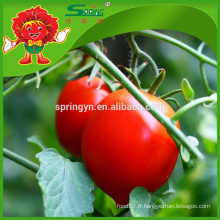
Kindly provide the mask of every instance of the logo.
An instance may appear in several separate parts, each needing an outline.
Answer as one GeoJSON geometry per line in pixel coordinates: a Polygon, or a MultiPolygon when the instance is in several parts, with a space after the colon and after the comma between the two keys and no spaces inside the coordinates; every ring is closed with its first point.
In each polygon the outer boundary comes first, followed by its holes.
{"type": "Polygon", "coordinates": [[[67,10],[72,13],[66,14],[64,15],[67,16],[103,16],[104,12],[104,9],[97,9],[95,4],[94,6],[93,4],[93,8],[86,8],[88,7],[84,4],[73,4],[75,5],[71,5],[67,7],[67,10]]]}
{"type": "Polygon", "coordinates": [[[23,43],[26,51],[25,57],[20,60],[19,64],[23,65],[32,64],[32,55],[37,55],[37,64],[47,64],[51,62],[48,58],[44,57],[42,52],[46,44],[53,42],[58,43],[62,43],[66,40],[67,36],[70,31],[70,28],[66,28],[65,30],[58,31],[59,27],[58,22],[57,23],[58,18],[53,16],[49,14],[47,10],[41,8],[41,6],[36,6],[38,7],[24,10],[26,11],[19,12],[15,18],[12,18],[13,23],[12,25],[12,29],[17,39],[13,41],[6,36],[4,39],[3,53],[6,53],[16,48],[17,45],[23,43]]]}

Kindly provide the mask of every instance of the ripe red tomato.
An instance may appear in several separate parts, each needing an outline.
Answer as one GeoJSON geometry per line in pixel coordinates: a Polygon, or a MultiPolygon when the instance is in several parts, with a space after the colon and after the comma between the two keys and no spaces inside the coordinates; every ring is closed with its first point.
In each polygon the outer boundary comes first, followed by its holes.
{"type": "MultiPolygon", "coordinates": [[[[141,186],[147,188],[151,192],[155,192],[164,184],[171,174],[175,166],[178,155],[178,150],[174,142],[167,132],[165,127],[147,111],[145,109],[139,110],[96,110],[91,115],[84,129],[82,144],[83,158],[86,166],[94,181],[102,190],[113,198],[117,204],[123,205],[128,204],[130,192],[136,187],[141,186]]],[[[98,105],[106,106],[110,109],[118,103],[126,105],[128,109],[131,104],[141,107],[140,105],[130,93],[125,88],[112,93],[101,101],[98,105]]],[[[159,105],[164,106],[165,109],[157,110],[170,118],[174,115],[174,111],[165,101],[146,92],[141,91],[154,106],[159,105]]],[[[176,126],[179,128],[179,121],[176,126]]]]}
{"type": "Polygon", "coordinates": [[[96,106],[103,98],[110,94],[110,91],[106,84],[103,83],[100,89],[96,90],[99,85],[100,81],[100,77],[94,77],[90,83],[87,82],[88,76],[84,77],[74,81],[70,81],[65,85],[60,94],[56,107],[56,130],[58,138],[61,144],[68,152],[77,157],[82,157],[81,146],[82,134],[86,123],[92,111],[92,106],[96,106]],[[62,106],[66,106],[71,105],[73,109],[73,104],[75,109],[72,111],[69,106],[68,106],[68,110],[60,110],[65,107],[62,106]],[[87,105],[87,110],[85,109],[87,105]]]}

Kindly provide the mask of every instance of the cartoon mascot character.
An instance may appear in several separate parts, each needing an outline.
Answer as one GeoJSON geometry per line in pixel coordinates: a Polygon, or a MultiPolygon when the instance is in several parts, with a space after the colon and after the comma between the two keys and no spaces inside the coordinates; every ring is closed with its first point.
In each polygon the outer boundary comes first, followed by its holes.
{"type": "Polygon", "coordinates": [[[21,64],[32,64],[32,54],[37,54],[37,64],[46,64],[50,63],[50,60],[44,57],[42,53],[44,46],[49,42],[55,42],[60,43],[64,42],[67,37],[67,35],[71,28],[66,28],[65,30],[57,32],[59,26],[57,22],[58,18],[50,16],[47,11],[38,6],[37,7],[25,10],[17,14],[17,17],[12,19],[13,22],[12,27],[13,31],[17,38],[18,39],[14,41],[10,41],[8,37],[4,37],[4,41],[3,52],[5,53],[16,47],[18,44],[23,42],[26,52],[25,57],[18,62],[21,64]]]}

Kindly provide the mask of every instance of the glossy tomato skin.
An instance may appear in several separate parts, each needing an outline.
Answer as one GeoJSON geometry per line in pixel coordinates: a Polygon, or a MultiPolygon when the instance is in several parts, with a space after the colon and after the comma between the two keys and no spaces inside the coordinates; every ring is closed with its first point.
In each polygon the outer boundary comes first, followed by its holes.
{"type": "MultiPolygon", "coordinates": [[[[84,129],[82,145],[83,156],[84,162],[94,181],[100,188],[114,199],[117,204],[123,205],[128,204],[130,192],[136,187],[146,187],[151,192],[155,192],[164,184],[171,174],[175,166],[178,155],[178,150],[174,142],[168,134],[164,126],[159,122],[147,111],[145,109],[141,110],[128,110],[124,111],[120,110],[111,111],[97,110],[92,113],[84,129]]],[[[109,109],[117,103],[122,103],[127,106],[132,104],[140,106],[133,96],[128,93],[124,88],[111,94],[100,102],[99,105],[107,105],[109,109]]],[[[170,118],[174,115],[173,109],[164,101],[143,91],[141,91],[152,104],[157,105],[157,104],[164,105],[165,110],[159,111],[170,118]]],[[[176,126],[179,128],[179,121],[176,126]]]]}
{"type": "Polygon", "coordinates": [[[99,85],[100,81],[100,77],[94,77],[90,83],[87,82],[88,76],[84,77],[74,81],[70,81],[65,85],[60,94],[57,103],[58,106],[65,105],[74,105],[81,106],[81,111],[80,109],[76,110],[65,110],[61,112],[60,110],[56,110],[56,116],[55,120],[56,124],[56,131],[59,141],[64,148],[71,154],[76,157],[82,157],[81,145],[82,137],[83,130],[88,119],[92,111],[92,107],[87,108],[87,111],[84,107],[82,112],[82,106],[89,105],[93,105],[94,107],[105,97],[110,94],[109,88],[103,83],[100,89],[96,90],[99,85]]]}

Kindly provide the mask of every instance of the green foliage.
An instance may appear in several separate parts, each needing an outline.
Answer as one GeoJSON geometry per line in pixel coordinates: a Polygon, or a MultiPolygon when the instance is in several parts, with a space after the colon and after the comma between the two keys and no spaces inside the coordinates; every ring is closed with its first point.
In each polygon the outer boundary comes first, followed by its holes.
{"type": "Polygon", "coordinates": [[[130,203],[129,201],[130,209],[131,213],[133,217],[148,217],[149,215],[149,210],[148,206],[149,206],[151,201],[151,197],[146,188],[142,187],[136,187],[130,194],[130,203]]]}
{"type": "Polygon", "coordinates": [[[188,161],[189,163],[190,158],[190,154],[186,148],[184,147],[182,146],[184,145],[181,145],[180,150],[180,154],[183,161],[187,163],[188,161]]]}
{"type": "Polygon", "coordinates": [[[89,82],[97,75],[101,68],[101,65],[97,62],[96,61],[93,67],[90,75],[88,81],[89,82]]]}
{"type": "Polygon", "coordinates": [[[38,136],[34,135],[28,138],[27,139],[28,142],[41,149],[42,150],[46,149],[46,147],[39,138],[38,136]]]}
{"type": "Polygon", "coordinates": [[[121,67],[128,73],[130,78],[131,78],[131,80],[137,88],[141,89],[141,86],[139,80],[135,74],[129,69],[121,65],[118,65],[121,67]]]}
{"type": "Polygon", "coordinates": [[[183,79],[181,83],[181,85],[182,91],[187,101],[190,102],[194,99],[194,91],[189,83],[187,79],[183,79]]]}
{"type": "Polygon", "coordinates": [[[43,197],[45,212],[45,217],[80,217],[85,215],[85,213],[93,213],[93,204],[94,197],[92,193],[93,187],[92,181],[85,167],[82,163],[76,162],[72,162],[59,155],[55,149],[46,149],[36,155],[40,162],[40,168],[37,174],[38,181],[43,193],[43,197]]]}
{"type": "MultiPolygon", "coordinates": [[[[37,134],[47,146],[55,146],[64,157],[60,155],[53,149],[48,149],[38,154],[41,163],[38,178],[43,194],[46,216],[82,216],[86,213],[91,213],[95,216],[92,203],[94,198],[91,193],[93,189],[92,182],[83,164],[76,162],[71,162],[63,157],[69,158],[69,154],[62,149],[57,140],[54,125],[54,107],[61,88],[66,82],[66,74],[73,76],[70,80],[75,80],[89,74],[95,68],[96,62],[92,59],[84,56],[81,51],[77,50],[68,53],[57,63],[71,56],[71,58],[42,78],[40,90],[36,92],[33,85],[16,91],[4,101],[4,141],[6,146],[25,157],[36,162],[34,156],[40,149],[45,147],[38,137],[30,135],[37,134]],[[59,195],[63,195],[63,201],[58,200],[59,195]],[[28,143],[25,139],[30,136],[28,143]],[[37,147],[30,147],[30,143],[37,147]],[[71,177],[70,173],[75,173],[71,177]],[[64,189],[68,189],[68,194],[64,189]],[[63,178],[65,173],[66,179],[63,178]]],[[[207,163],[202,165],[188,155],[186,148],[182,148],[174,170],[168,181],[155,193],[147,192],[146,188],[138,187],[132,191],[130,204],[148,204],[153,205],[155,209],[136,209],[131,207],[132,216],[196,216],[216,216],[217,201],[216,196],[216,164],[207,163]],[[210,204],[210,208],[202,209],[192,209],[161,208],[166,205],[210,204]]],[[[181,94],[176,94],[182,91],[188,103],[194,99],[194,90],[198,97],[206,96],[203,86],[198,86],[202,81],[193,57],[166,43],[155,44],[153,40],[144,38],[141,42],[143,50],[147,49],[159,65],[168,71],[164,85],[158,88],[158,94],[165,94],[166,101],[171,101],[175,104],[177,100],[179,106],[184,106],[186,102],[181,94]],[[183,80],[180,90],[175,90],[183,77],[188,78],[183,80]],[[175,95],[175,99],[167,98],[171,95],[175,95]]],[[[40,191],[32,172],[5,159],[4,160],[4,216],[43,216],[43,210],[40,191]]],[[[188,136],[187,139],[196,147],[200,141],[199,148],[212,162],[216,161],[217,147],[217,116],[216,103],[208,104],[192,109],[180,119],[181,130],[198,138],[188,136]]],[[[114,201],[98,187],[95,192],[95,197],[94,205],[99,211],[107,216],[120,216],[121,209],[117,209],[114,201]]],[[[105,45],[108,50],[108,57],[115,62],[120,59],[115,65],[122,64],[127,67],[127,56],[119,56],[115,54],[122,54],[129,51],[117,46],[118,38],[116,36],[115,47],[109,46],[109,40],[105,39],[105,45]]],[[[143,88],[149,88],[152,81],[152,76],[149,64],[141,61],[136,70],[143,88]]],[[[111,74],[101,67],[101,77],[111,90],[114,91],[122,87],[111,74]]],[[[196,47],[200,41],[191,36],[181,33],[169,32],[175,37],[181,37],[181,41],[185,41],[196,47]]],[[[207,79],[210,87],[216,89],[216,80],[215,71],[207,65],[203,65],[208,71],[207,79]]],[[[5,84],[5,90],[17,81],[16,77],[5,84]]],[[[214,56],[209,48],[203,51],[209,56],[214,56]]],[[[26,81],[36,75],[32,73],[26,81]]],[[[207,90],[212,94],[213,90],[207,90]]]]}
{"type": "Polygon", "coordinates": [[[103,80],[112,92],[117,90],[120,86],[120,85],[116,83],[116,81],[112,75],[107,72],[103,67],[102,69],[102,78],[103,80]]]}
{"type": "Polygon", "coordinates": [[[122,209],[118,209],[113,199],[105,193],[99,188],[97,187],[96,191],[95,192],[95,196],[94,207],[102,211],[102,213],[106,216],[113,216],[117,215],[120,211],[122,209]]]}
{"type": "Polygon", "coordinates": [[[152,94],[153,95],[154,95],[156,91],[163,81],[166,73],[167,72],[163,69],[152,83],[149,89],[148,88],[148,93],[152,94]]]}
{"type": "Polygon", "coordinates": [[[173,197],[167,204],[167,208],[163,208],[158,212],[157,216],[162,217],[168,216],[171,217],[185,217],[194,216],[198,217],[213,216],[217,216],[216,204],[217,200],[217,170],[215,160],[211,162],[210,161],[206,164],[200,164],[200,166],[193,171],[189,173],[180,180],[177,187],[177,193],[173,197]],[[201,205],[208,205],[204,208],[199,207],[201,205]]]}
{"type": "Polygon", "coordinates": [[[70,61],[65,62],[57,68],[51,72],[51,73],[44,77],[44,83],[49,84],[53,83],[56,80],[63,74],[68,72],[69,71],[73,68],[75,68],[79,66],[82,61],[82,53],[79,51],[73,51],[69,53],[68,53],[64,56],[58,61],[53,65],[55,65],[59,62],[64,60],[69,57],[72,56],[72,59],[68,60],[70,61]]]}

